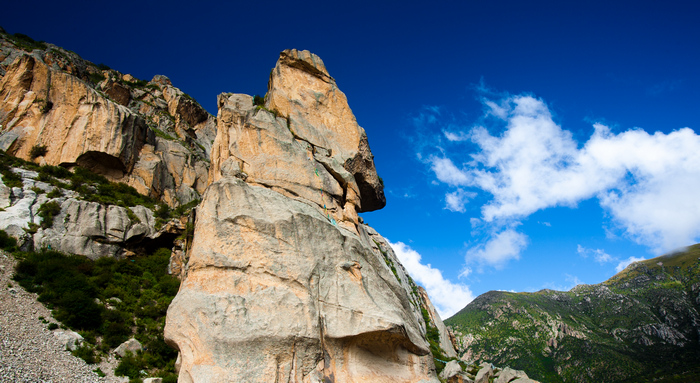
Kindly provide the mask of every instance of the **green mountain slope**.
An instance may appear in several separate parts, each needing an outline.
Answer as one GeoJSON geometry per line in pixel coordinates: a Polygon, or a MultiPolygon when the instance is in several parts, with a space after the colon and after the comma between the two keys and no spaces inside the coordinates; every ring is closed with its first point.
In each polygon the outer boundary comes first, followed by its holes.
{"type": "Polygon", "coordinates": [[[482,295],[445,322],[455,333],[461,358],[471,361],[486,361],[526,371],[533,378],[548,382],[641,382],[652,381],[675,382],[700,381],[700,243],[680,252],[633,264],[607,281],[596,285],[580,285],[567,292],[544,290],[533,293],[513,293],[492,291],[482,295]]]}

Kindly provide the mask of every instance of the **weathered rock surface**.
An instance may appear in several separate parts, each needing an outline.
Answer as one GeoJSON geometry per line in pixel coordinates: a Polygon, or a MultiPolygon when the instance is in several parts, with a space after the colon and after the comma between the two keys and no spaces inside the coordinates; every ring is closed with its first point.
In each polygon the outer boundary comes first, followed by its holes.
{"type": "Polygon", "coordinates": [[[108,256],[124,256],[127,252],[139,249],[150,241],[159,241],[166,237],[173,238],[184,229],[184,224],[176,220],[170,221],[157,230],[153,211],[142,206],[123,207],[79,200],[80,196],[73,191],[62,189],[63,197],[49,198],[46,193],[56,188],[37,179],[38,173],[17,168],[13,171],[20,173],[23,181],[23,187],[7,188],[0,178],[0,195],[6,196],[0,203],[0,228],[18,240],[20,245],[36,248],[48,248],[70,254],[84,255],[92,259],[108,256]],[[42,225],[42,218],[37,214],[42,205],[53,201],[60,205],[61,211],[54,217],[52,226],[39,228],[32,235],[29,224],[42,225]]]}
{"type": "Polygon", "coordinates": [[[488,383],[490,378],[493,376],[494,372],[491,363],[485,362],[481,364],[481,368],[478,372],[475,378],[475,383],[488,383]]]}
{"type": "Polygon", "coordinates": [[[249,185],[236,177],[224,177],[210,186],[199,209],[187,274],[180,291],[169,308],[165,332],[166,339],[178,348],[182,357],[181,382],[220,381],[321,381],[325,378],[348,382],[406,382],[431,381],[432,360],[421,332],[422,323],[412,313],[408,292],[401,287],[380,253],[374,251],[362,226],[358,228],[362,236],[332,225],[319,209],[266,188],[249,185]]]}
{"type": "Polygon", "coordinates": [[[46,49],[25,53],[0,35],[0,100],[0,149],[16,156],[42,164],[85,167],[114,181],[123,182],[135,187],[139,192],[161,200],[173,207],[199,200],[207,184],[211,148],[216,135],[216,120],[194,100],[172,84],[165,76],[156,76],[148,83],[110,69],[101,70],[72,53],[51,45],[46,49]],[[30,154],[33,147],[46,146],[46,153],[36,158],[30,154]]]}
{"type": "Polygon", "coordinates": [[[217,136],[213,146],[208,187],[197,210],[194,236],[181,289],[168,310],[165,332],[166,340],[180,351],[180,382],[228,381],[265,382],[437,382],[420,311],[420,298],[385,240],[372,229],[358,222],[357,212],[383,207],[383,193],[366,144],[363,150],[364,131],[357,124],[345,99],[317,57],[306,52],[284,51],[271,77],[266,108],[255,107],[251,96],[230,94],[220,95],[217,136]],[[366,164],[348,169],[344,164],[361,157],[366,164]],[[373,195],[362,192],[362,184],[369,185],[373,195]]]}
{"type": "Polygon", "coordinates": [[[284,50],[270,76],[266,106],[270,110],[285,118],[289,129],[295,137],[312,145],[326,150],[329,157],[336,159],[345,170],[352,174],[360,191],[361,203],[354,203],[359,212],[381,209],[386,203],[381,182],[377,176],[365,131],[358,125],[355,117],[348,105],[346,97],[338,88],[334,80],[328,73],[321,59],[309,51],[284,50]]]}
{"type": "Polygon", "coordinates": [[[131,338],[121,344],[116,348],[115,347],[114,353],[122,357],[126,356],[126,353],[129,352],[133,354],[142,351],[143,347],[139,341],[133,338],[131,338]]]}
{"type": "Polygon", "coordinates": [[[31,55],[22,55],[11,65],[0,82],[0,122],[3,133],[11,132],[18,137],[7,148],[7,152],[19,157],[29,159],[32,146],[46,146],[46,152],[42,159],[50,165],[79,165],[119,179],[132,168],[139,151],[147,139],[148,129],[144,121],[125,107],[109,101],[76,77],[50,68],[41,60],[31,55]]]}

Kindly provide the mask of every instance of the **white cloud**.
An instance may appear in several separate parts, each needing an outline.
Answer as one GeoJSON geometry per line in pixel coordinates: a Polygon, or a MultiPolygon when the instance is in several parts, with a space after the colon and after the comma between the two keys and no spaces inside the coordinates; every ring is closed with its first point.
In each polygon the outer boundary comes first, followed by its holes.
{"type": "Polygon", "coordinates": [[[431,157],[430,161],[432,165],[432,169],[435,173],[438,179],[439,180],[450,185],[455,186],[465,185],[469,183],[469,181],[466,174],[456,167],[450,159],[446,158],[431,157]]]}
{"type": "Polygon", "coordinates": [[[627,259],[622,261],[616,266],[615,270],[619,273],[632,263],[645,260],[645,258],[641,257],[637,258],[632,256],[627,259]]]}
{"type": "Polygon", "coordinates": [[[402,242],[393,243],[389,242],[400,261],[412,277],[425,288],[433,304],[441,317],[445,319],[451,316],[461,309],[474,299],[474,295],[467,285],[453,283],[443,277],[441,271],[432,267],[430,264],[425,265],[421,263],[421,255],[402,242]]]}
{"type": "Polygon", "coordinates": [[[466,141],[470,139],[470,135],[464,132],[452,133],[454,132],[444,131],[443,133],[448,140],[454,142],[466,141]]]}
{"type": "Polygon", "coordinates": [[[476,193],[471,192],[467,192],[462,189],[458,189],[453,192],[447,193],[445,197],[446,203],[445,209],[456,212],[465,212],[465,206],[468,201],[476,196],[476,193]]]}
{"type": "MultiPolygon", "coordinates": [[[[485,127],[477,126],[470,133],[471,140],[478,146],[479,152],[468,153],[474,160],[458,168],[447,155],[431,158],[430,162],[438,180],[452,186],[475,187],[491,195],[491,200],[482,207],[482,220],[496,227],[518,220],[540,210],[557,206],[574,206],[581,201],[594,197],[598,198],[602,207],[609,213],[613,223],[631,239],[660,253],[696,242],[700,237],[700,199],[696,198],[700,186],[700,136],[687,127],[667,134],[658,132],[650,134],[642,130],[631,130],[614,135],[605,125],[595,124],[592,136],[582,146],[573,138],[572,134],[555,123],[547,106],[542,100],[529,96],[512,96],[496,102],[488,100],[484,101],[488,116],[496,117],[497,124],[505,124],[505,129],[500,135],[492,135],[485,127]]],[[[501,259],[517,258],[510,252],[501,259]]],[[[601,262],[611,261],[601,254],[601,262]]],[[[483,255],[486,260],[500,258],[483,255]]]]}
{"type": "Polygon", "coordinates": [[[507,262],[512,259],[519,259],[520,252],[527,246],[528,241],[526,236],[511,229],[505,229],[499,233],[491,236],[487,241],[468,250],[466,257],[468,261],[474,260],[497,267],[501,267],[507,262]]]}
{"type": "Polygon", "coordinates": [[[601,264],[609,263],[610,262],[617,261],[617,258],[613,257],[605,252],[603,249],[588,249],[584,247],[579,244],[577,247],[577,253],[586,259],[590,255],[594,256],[595,261],[601,264]]]}

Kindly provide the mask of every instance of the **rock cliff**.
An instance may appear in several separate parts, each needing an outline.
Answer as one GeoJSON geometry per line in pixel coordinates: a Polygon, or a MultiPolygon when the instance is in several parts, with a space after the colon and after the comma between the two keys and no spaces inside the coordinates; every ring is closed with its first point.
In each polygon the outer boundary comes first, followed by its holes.
{"type": "Polygon", "coordinates": [[[151,248],[174,245],[170,272],[183,278],[181,288],[168,310],[165,339],[179,351],[179,381],[322,382],[438,382],[432,350],[454,356],[443,326],[425,293],[415,285],[384,238],[363,222],[357,213],[381,209],[386,203],[382,181],[377,175],[365,130],[358,125],[345,97],[319,57],[306,51],[284,50],[271,74],[264,103],[246,94],[220,94],[215,118],[162,75],[147,82],[83,59],[52,44],[20,41],[0,30],[0,138],[2,183],[0,189],[0,226],[27,248],[47,248],[90,257],[127,257],[151,248]],[[173,214],[158,202],[182,208],[198,205],[191,214],[173,214]],[[429,328],[443,331],[438,344],[426,339],[429,328]],[[193,234],[188,231],[187,221],[194,222],[193,234]]]}
{"type": "Polygon", "coordinates": [[[209,162],[212,144],[216,134],[216,119],[163,76],[156,76],[149,82],[137,79],[130,75],[84,61],[75,54],[50,44],[41,43],[40,49],[27,49],[11,39],[10,35],[0,33],[0,68],[3,75],[0,84],[0,148],[12,155],[41,164],[56,165],[66,167],[80,166],[91,170],[112,180],[129,184],[140,192],[161,200],[174,208],[200,198],[207,185],[209,162]]]}
{"type": "Polygon", "coordinates": [[[165,332],[166,340],[180,351],[180,382],[227,381],[272,382],[437,382],[427,341],[418,297],[388,245],[373,229],[359,222],[357,211],[376,209],[384,205],[383,189],[374,168],[364,132],[356,123],[344,97],[326,71],[321,59],[309,52],[283,51],[271,77],[266,106],[255,106],[250,96],[230,94],[220,95],[217,136],[213,145],[210,184],[197,211],[194,236],[181,289],[168,310],[165,332]],[[362,166],[352,166],[353,161],[363,162],[362,166]]]}

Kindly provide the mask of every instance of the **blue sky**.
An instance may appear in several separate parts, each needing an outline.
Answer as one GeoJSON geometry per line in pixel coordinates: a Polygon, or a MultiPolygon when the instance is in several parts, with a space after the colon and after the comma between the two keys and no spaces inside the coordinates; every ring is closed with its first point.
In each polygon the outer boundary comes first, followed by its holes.
{"type": "Polygon", "coordinates": [[[489,290],[535,291],[543,288],[568,289],[578,283],[600,283],[631,259],[648,258],[698,241],[700,234],[700,137],[700,74],[699,25],[700,3],[687,1],[569,2],[511,1],[359,2],[336,4],[329,2],[166,2],[145,0],[83,3],[33,2],[31,9],[17,1],[4,5],[0,23],[9,33],[18,32],[71,49],[85,58],[146,80],[162,73],[216,115],[216,95],[222,92],[265,94],[269,72],[283,48],[307,49],[319,55],[347,97],[360,125],[366,128],[378,170],[386,185],[388,207],[362,216],[391,242],[416,280],[426,287],[443,317],[453,314],[474,297],[489,290]]]}

